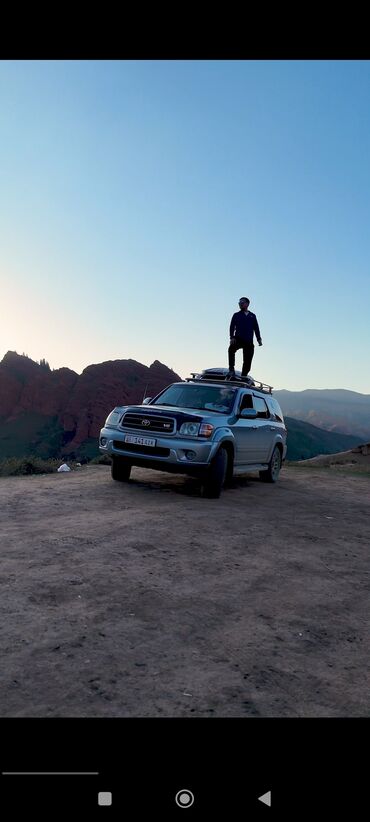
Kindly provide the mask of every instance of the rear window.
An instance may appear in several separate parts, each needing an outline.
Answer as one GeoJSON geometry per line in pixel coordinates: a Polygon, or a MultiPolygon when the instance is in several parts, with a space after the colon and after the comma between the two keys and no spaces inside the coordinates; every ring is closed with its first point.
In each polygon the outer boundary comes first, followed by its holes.
{"type": "Polygon", "coordinates": [[[272,398],[268,398],[268,403],[271,411],[271,415],[273,416],[275,420],[280,422],[284,422],[283,414],[279,404],[276,399],[272,398]]]}

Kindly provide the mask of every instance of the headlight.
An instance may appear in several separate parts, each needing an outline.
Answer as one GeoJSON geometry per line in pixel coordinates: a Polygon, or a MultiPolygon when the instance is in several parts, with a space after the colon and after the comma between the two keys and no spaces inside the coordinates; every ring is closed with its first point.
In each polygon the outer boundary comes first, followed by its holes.
{"type": "Polygon", "coordinates": [[[117,424],[122,412],[119,410],[120,411],[113,410],[108,416],[105,422],[105,427],[115,427],[117,424]]]}
{"type": "Polygon", "coordinates": [[[210,424],[206,423],[200,423],[186,422],[181,425],[179,433],[182,435],[187,436],[195,437],[197,436],[210,437],[214,430],[214,426],[210,424]]]}
{"type": "Polygon", "coordinates": [[[179,433],[186,436],[190,436],[194,437],[197,436],[199,431],[200,425],[199,423],[190,422],[186,422],[181,425],[179,433]]]}

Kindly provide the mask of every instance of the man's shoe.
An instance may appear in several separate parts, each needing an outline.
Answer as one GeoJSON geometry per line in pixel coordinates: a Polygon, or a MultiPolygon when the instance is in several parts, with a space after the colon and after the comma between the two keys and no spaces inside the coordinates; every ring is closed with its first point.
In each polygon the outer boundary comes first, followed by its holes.
{"type": "Polygon", "coordinates": [[[234,380],[235,378],[235,370],[232,369],[231,371],[230,369],[225,378],[227,380],[234,380]]]}

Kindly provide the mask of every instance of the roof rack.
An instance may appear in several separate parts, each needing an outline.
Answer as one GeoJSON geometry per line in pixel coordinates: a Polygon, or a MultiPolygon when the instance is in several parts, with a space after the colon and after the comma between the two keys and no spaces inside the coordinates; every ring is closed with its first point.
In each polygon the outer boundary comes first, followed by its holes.
{"type": "Polygon", "coordinates": [[[268,394],[272,394],[273,387],[254,378],[250,381],[244,380],[240,377],[233,380],[226,380],[224,375],[209,377],[206,375],[195,372],[191,372],[191,377],[186,378],[186,382],[204,382],[217,384],[226,382],[228,386],[246,387],[247,388],[257,390],[268,394]]]}

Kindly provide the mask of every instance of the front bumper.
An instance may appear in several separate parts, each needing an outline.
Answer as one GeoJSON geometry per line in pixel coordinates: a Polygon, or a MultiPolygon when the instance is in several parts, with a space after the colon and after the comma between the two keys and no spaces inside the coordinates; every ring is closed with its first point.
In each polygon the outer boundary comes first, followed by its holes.
{"type": "Polygon", "coordinates": [[[171,470],[166,466],[174,466],[180,471],[209,465],[219,446],[219,442],[196,437],[164,436],[153,435],[156,442],[155,448],[138,446],[133,449],[125,444],[125,435],[143,436],[142,431],[136,431],[131,428],[127,430],[119,428],[102,428],[99,437],[99,452],[113,456],[124,456],[130,459],[133,465],[149,463],[163,464],[163,470],[171,470]],[[160,453],[163,449],[164,455],[160,453]]]}

